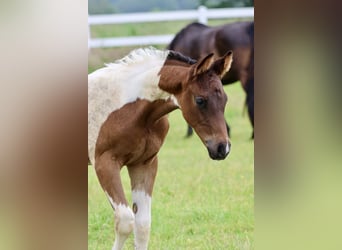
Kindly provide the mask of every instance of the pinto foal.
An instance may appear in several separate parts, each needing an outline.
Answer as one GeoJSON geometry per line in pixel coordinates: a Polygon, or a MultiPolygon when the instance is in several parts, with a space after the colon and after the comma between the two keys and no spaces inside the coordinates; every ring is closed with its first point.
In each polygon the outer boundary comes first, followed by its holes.
{"type": "Polygon", "coordinates": [[[135,249],[147,249],[151,223],[151,197],[158,164],[157,155],[163,143],[169,127],[167,116],[169,112],[179,108],[187,122],[192,126],[206,147],[211,158],[217,160],[225,159],[231,149],[224,118],[224,113],[227,97],[223,90],[220,79],[229,70],[232,60],[232,53],[230,52],[215,61],[212,53],[197,63],[191,59],[173,51],[162,51],[149,48],[135,50],[122,59],[108,65],[88,75],[88,142],[89,158],[95,168],[99,181],[115,211],[115,225],[116,237],[113,249],[121,249],[129,235],[134,232],[135,249]],[[131,182],[133,206],[132,210],[128,205],[121,182],[120,171],[123,166],[127,166],[131,182]]]}

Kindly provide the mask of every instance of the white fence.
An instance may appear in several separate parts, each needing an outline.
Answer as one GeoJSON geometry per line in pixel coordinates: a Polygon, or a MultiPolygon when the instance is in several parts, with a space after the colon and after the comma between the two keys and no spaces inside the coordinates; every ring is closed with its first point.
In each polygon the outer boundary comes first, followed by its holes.
{"type": "Polygon", "coordinates": [[[91,48],[117,47],[128,46],[140,46],[158,44],[169,44],[173,38],[175,34],[163,35],[139,36],[104,38],[91,38],[90,29],[90,25],[117,24],[128,23],[151,22],[173,21],[182,20],[190,20],[197,21],[206,25],[209,19],[248,18],[254,18],[254,7],[236,8],[206,9],[208,8],[201,6],[196,10],[186,10],[176,11],[144,13],[117,14],[107,15],[93,15],[88,17],[89,31],[88,47],[91,48]]]}

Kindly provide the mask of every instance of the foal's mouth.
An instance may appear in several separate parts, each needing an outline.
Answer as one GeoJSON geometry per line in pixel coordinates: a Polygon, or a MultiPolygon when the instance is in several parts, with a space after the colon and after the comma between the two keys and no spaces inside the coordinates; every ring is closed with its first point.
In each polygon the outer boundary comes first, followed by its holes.
{"type": "Polygon", "coordinates": [[[207,148],[210,158],[214,160],[223,160],[227,157],[229,153],[231,148],[231,144],[229,142],[227,143],[220,143],[213,146],[211,146],[209,142],[207,145],[207,148]]]}

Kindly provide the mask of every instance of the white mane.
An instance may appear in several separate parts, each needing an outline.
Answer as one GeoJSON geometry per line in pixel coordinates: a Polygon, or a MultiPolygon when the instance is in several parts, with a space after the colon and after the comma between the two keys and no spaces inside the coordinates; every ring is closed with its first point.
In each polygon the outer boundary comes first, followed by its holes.
{"type": "Polygon", "coordinates": [[[96,141],[101,127],[111,113],[128,103],[136,101],[138,99],[145,99],[151,101],[168,98],[171,95],[163,91],[158,87],[159,79],[159,73],[168,55],[169,51],[162,51],[151,47],[136,49],[123,58],[112,63],[106,64],[106,66],[88,75],[88,148],[90,160],[94,165],[94,156],[96,141]]]}
{"type": "Polygon", "coordinates": [[[152,47],[147,47],[149,48],[141,48],[131,51],[129,54],[122,58],[117,60],[113,63],[104,64],[106,65],[106,66],[111,68],[115,68],[119,66],[127,66],[133,64],[138,64],[146,61],[147,60],[151,60],[160,59],[165,60],[169,52],[168,50],[163,51],[159,50],[156,49],[152,47]]]}

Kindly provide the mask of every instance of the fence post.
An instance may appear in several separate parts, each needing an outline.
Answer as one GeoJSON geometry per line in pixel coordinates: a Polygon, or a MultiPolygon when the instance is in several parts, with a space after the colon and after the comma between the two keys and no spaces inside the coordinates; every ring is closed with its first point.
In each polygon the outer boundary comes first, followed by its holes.
{"type": "Polygon", "coordinates": [[[203,6],[199,6],[198,9],[198,14],[199,14],[198,18],[198,22],[203,24],[207,24],[208,22],[207,11],[207,7],[203,6]]]}

